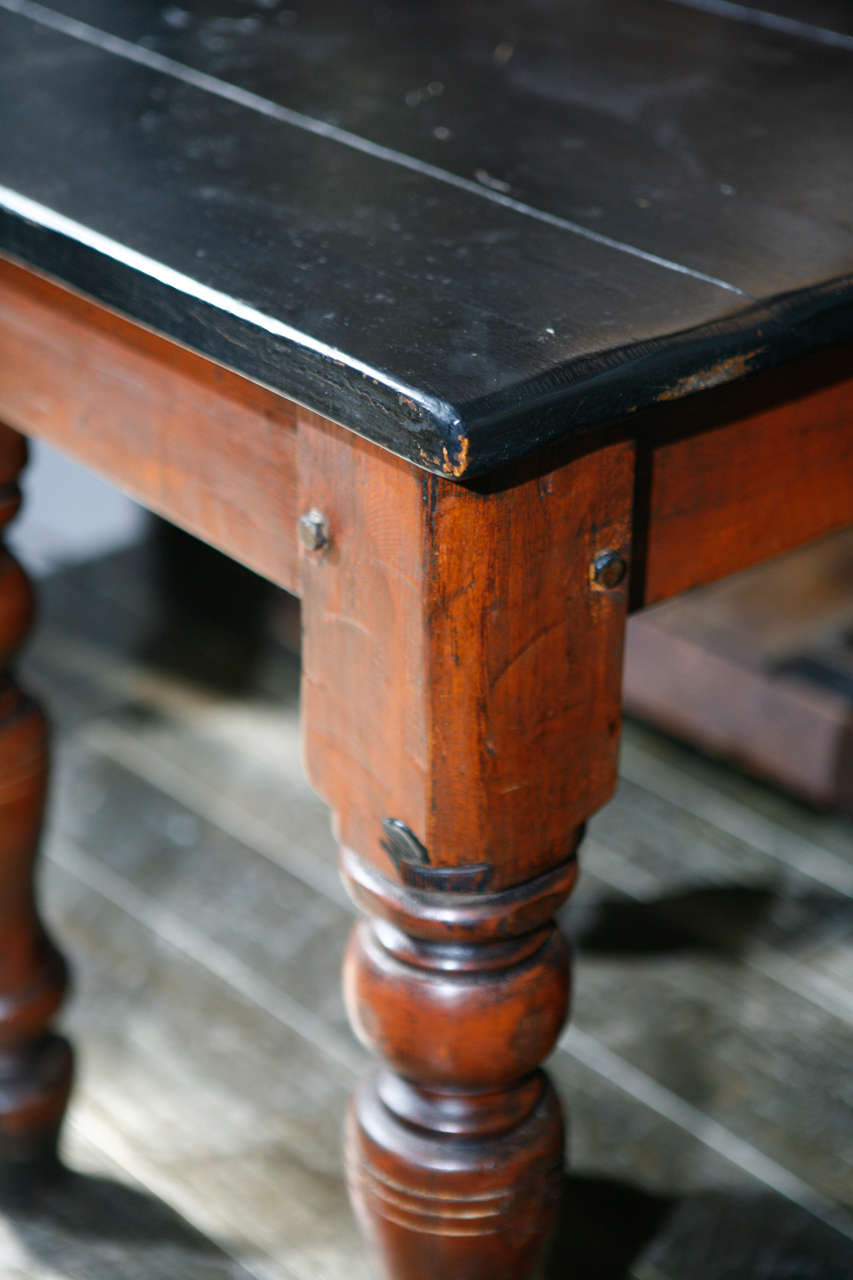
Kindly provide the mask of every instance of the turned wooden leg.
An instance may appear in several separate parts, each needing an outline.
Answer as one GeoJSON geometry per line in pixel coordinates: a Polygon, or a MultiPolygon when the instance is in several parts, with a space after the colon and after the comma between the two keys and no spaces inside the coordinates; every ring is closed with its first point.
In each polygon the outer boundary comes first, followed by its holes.
{"type": "Polygon", "coordinates": [[[474,896],[464,890],[401,890],[345,850],[341,869],[354,900],[368,915],[353,931],[345,967],[345,992],[350,1018],[359,1036],[386,1063],[363,1083],[354,1100],[348,1124],[346,1146],[348,1185],[362,1225],[391,1280],[425,1280],[442,1276],[479,1280],[513,1280],[530,1274],[548,1237],[559,1196],[564,1157],[564,1133],[559,1101],[539,1065],[553,1047],[566,1016],[569,989],[567,948],[550,916],[572,889],[577,871],[574,855],[554,871],[508,891],[474,896]]]}
{"type": "MultiPolygon", "coordinates": [[[[33,877],[44,806],[47,774],[47,728],[41,711],[20,691],[8,672],[9,663],[29,629],[32,609],[29,581],[8,550],[0,548],[0,839],[0,1172],[53,1157],[71,1082],[71,1052],[66,1042],[48,1030],[66,989],[66,967],[39,922],[33,877]]],[[[17,478],[26,460],[26,442],[8,427],[0,427],[0,527],[6,527],[20,506],[17,478]]]]}
{"type": "Polygon", "coordinates": [[[574,885],[579,830],[615,786],[633,482],[633,448],[618,442],[588,454],[557,458],[497,485],[465,489],[418,470],[307,415],[300,425],[300,468],[305,519],[324,531],[303,552],[303,715],[306,763],[313,783],[333,806],[345,881],[365,917],[354,931],[346,962],[345,989],[352,1025],[381,1061],[352,1103],[346,1138],[349,1183],[356,1211],[389,1280],[529,1280],[550,1231],[563,1163],[563,1130],[558,1101],[540,1065],[555,1044],[568,1007],[568,959],[552,917],[574,885]]]}

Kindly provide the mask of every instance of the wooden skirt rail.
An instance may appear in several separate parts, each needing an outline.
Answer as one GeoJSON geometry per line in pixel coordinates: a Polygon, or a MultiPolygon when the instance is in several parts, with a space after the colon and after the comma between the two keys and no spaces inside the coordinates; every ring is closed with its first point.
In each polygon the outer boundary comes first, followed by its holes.
{"type": "Polygon", "coordinates": [[[298,588],[296,436],[298,408],[290,402],[6,260],[0,259],[0,419],[30,435],[42,438],[111,479],[134,498],[292,592],[298,588]]]}
{"type": "MultiPolygon", "coordinates": [[[[299,594],[297,434],[323,420],[279,396],[7,260],[0,259],[0,419],[48,441],[115,481],[133,497],[292,592],[299,594]]],[[[637,441],[636,492],[633,521],[632,608],[659,601],[782,552],[849,523],[853,446],[853,377],[849,349],[820,354],[622,422],[608,435],[637,441]]],[[[580,439],[575,449],[590,450],[601,440],[600,432],[580,439]]]]}
{"type": "Polygon", "coordinates": [[[635,607],[660,601],[775,556],[850,523],[853,485],[853,373],[850,348],[827,351],[671,405],[638,435],[637,500],[634,529],[635,551],[633,602],[635,607]]]}

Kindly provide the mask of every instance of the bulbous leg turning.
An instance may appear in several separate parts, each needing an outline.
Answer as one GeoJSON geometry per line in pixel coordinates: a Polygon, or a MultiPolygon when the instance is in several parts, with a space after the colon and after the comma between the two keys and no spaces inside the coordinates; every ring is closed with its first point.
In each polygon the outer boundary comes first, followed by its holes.
{"type": "MultiPolygon", "coordinates": [[[[5,548],[0,547],[0,838],[0,1175],[4,1181],[20,1167],[52,1160],[71,1085],[71,1052],[66,1042],[48,1030],[67,988],[66,966],[43,929],[38,916],[34,884],[34,869],[43,814],[47,775],[47,727],[41,711],[17,688],[8,671],[9,665],[29,627],[32,609],[30,587],[19,565],[5,548]]],[[[26,457],[25,441],[7,427],[0,427],[0,527],[8,523],[20,505],[16,479],[26,457]]]]}
{"type": "Polygon", "coordinates": [[[532,1275],[549,1235],[559,1197],[564,1157],[564,1132],[559,1103],[539,1064],[554,1046],[568,1010],[568,951],[550,917],[574,885],[575,859],[525,885],[493,895],[405,889],[386,880],[345,851],[343,873],[356,902],[371,915],[355,926],[345,965],[345,994],[350,1018],[359,1037],[379,1054],[384,1064],[360,1086],[346,1122],[347,1179],[357,1215],[388,1280],[523,1280],[532,1275]]]}

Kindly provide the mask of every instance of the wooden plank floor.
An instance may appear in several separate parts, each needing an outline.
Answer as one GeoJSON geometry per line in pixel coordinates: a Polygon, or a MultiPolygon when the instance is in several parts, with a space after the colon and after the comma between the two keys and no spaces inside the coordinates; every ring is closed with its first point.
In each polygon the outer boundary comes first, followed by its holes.
{"type": "MultiPolygon", "coordinates": [[[[327,812],[305,783],[299,764],[298,661],[286,647],[296,633],[295,605],[217,558],[216,563],[162,529],[155,538],[45,578],[41,622],[20,673],[53,712],[56,727],[54,783],[42,884],[46,915],[74,964],[77,981],[64,1023],[79,1047],[79,1085],[63,1148],[69,1176],[0,1220],[0,1276],[32,1280],[263,1277],[268,1280],[368,1280],[340,1177],[339,1132],[346,1096],[366,1057],[345,1028],[337,975],[351,912],[337,878],[327,812]]],[[[853,1268],[853,823],[814,812],[636,725],[628,725],[618,797],[590,826],[583,883],[562,921],[579,946],[574,1019],[550,1065],[572,1118],[571,1175],[547,1280],[850,1280],[853,1268]]]]}

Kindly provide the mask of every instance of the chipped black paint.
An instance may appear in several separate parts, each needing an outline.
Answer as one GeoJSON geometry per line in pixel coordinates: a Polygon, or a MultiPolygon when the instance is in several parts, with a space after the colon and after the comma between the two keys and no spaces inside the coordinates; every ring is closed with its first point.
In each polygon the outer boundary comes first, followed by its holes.
{"type": "Polygon", "coordinates": [[[322,0],[284,26],[271,8],[224,25],[219,0],[175,10],[120,0],[55,0],[48,6],[0,0],[0,109],[4,123],[0,183],[11,193],[0,216],[0,250],[358,432],[430,471],[461,481],[509,463],[541,445],[853,336],[853,51],[656,0],[604,0],[598,5],[476,3],[454,12],[401,0],[376,28],[341,0],[322,0]],[[18,196],[72,224],[26,212],[18,196]]]}

